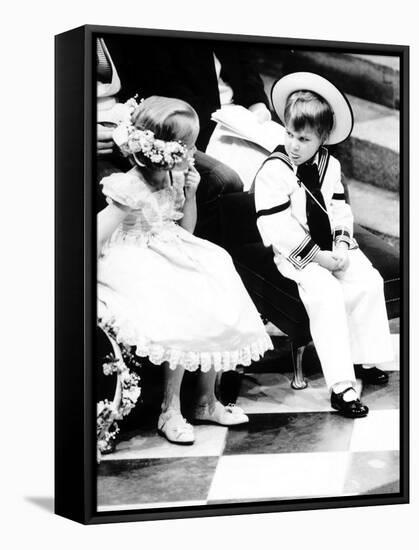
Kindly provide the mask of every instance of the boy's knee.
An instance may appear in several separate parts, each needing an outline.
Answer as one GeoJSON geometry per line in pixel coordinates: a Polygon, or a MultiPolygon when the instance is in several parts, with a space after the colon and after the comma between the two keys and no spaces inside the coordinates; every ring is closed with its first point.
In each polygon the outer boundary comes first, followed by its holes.
{"type": "Polygon", "coordinates": [[[330,271],[315,264],[310,264],[306,267],[308,278],[308,282],[307,287],[309,287],[312,294],[318,302],[335,301],[342,298],[342,290],[340,282],[333,275],[330,271]]]}
{"type": "Polygon", "coordinates": [[[368,274],[368,276],[365,276],[362,280],[362,285],[365,292],[370,294],[374,294],[381,293],[383,289],[384,285],[384,281],[380,273],[373,267],[368,274]]]}

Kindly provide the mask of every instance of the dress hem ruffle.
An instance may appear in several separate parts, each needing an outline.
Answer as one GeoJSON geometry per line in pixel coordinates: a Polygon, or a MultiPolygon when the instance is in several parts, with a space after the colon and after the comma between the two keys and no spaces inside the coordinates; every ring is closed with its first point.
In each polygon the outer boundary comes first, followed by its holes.
{"type": "Polygon", "coordinates": [[[204,373],[214,368],[215,372],[233,370],[238,366],[250,366],[251,362],[259,360],[267,350],[273,349],[272,342],[268,334],[264,334],[259,338],[251,343],[238,349],[221,351],[203,351],[199,352],[191,351],[186,352],[175,348],[167,348],[161,345],[151,343],[145,338],[139,336],[129,323],[117,323],[114,317],[101,316],[98,320],[98,324],[105,332],[110,331],[115,334],[117,342],[130,346],[136,346],[135,353],[140,358],[148,357],[151,363],[158,365],[167,362],[172,370],[180,366],[189,371],[195,371],[199,369],[204,373]]]}

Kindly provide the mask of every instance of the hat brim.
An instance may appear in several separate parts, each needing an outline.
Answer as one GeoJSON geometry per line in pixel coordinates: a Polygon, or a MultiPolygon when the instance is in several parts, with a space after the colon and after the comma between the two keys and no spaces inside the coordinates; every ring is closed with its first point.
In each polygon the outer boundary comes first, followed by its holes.
{"type": "Polygon", "coordinates": [[[334,121],[332,129],[325,143],[329,145],[337,144],[346,140],[350,135],[353,129],[354,119],[352,109],[345,95],[334,85],[326,79],[317,74],[306,72],[299,72],[289,74],[276,81],[273,85],[271,91],[271,99],[273,107],[281,122],[285,125],[284,116],[284,112],[286,104],[288,98],[293,92],[303,90],[314,92],[323,97],[329,104],[333,112],[333,117],[334,121]]]}

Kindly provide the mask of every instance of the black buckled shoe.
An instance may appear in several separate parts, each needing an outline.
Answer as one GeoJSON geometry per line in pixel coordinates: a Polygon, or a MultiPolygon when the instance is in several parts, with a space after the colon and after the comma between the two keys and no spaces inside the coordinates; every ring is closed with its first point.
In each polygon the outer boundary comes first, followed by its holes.
{"type": "Polygon", "coordinates": [[[355,364],[354,367],[356,378],[361,379],[364,383],[378,385],[383,385],[388,383],[389,379],[388,373],[385,372],[376,367],[366,368],[360,364],[355,364]]]}
{"type": "Polygon", "coordinates": [[[345,401],[342,396],[348,391],[354,389],[351,387],[349,387],[343,391],[339,393],[331,392],[331,406],[341,414],[346,417],[351,418],[361,418],[367,416],[369,410],[367,406],[363,404],[358,398],[350,401],[345,401]]]}

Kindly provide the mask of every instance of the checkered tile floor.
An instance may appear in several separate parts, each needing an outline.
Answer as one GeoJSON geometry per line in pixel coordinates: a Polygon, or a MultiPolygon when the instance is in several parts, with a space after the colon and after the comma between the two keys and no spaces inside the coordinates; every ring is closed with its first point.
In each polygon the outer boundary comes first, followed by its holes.
{"type": "Polygon", "coordinates": [[[249,414],[250,424],[229,428],[214,426],[195,426],[196,442],[191,446],[176,446],[157,435],[154,427],[132,433],[118,444],[115,454],[106,455],[98,467],[98,511],[121,510],[237,502],[391,493],[399,491],[399,373],[398,334],[393,334],[396,357],[394,362],[382,367],[389,371],[390,381],[387,386],[360,387],[363,401],[371,408],[368,417],[355,420],[343,418],[331,409],[327,390],[321,373],[314,372],[308,376],[309,386],[306,390],[295,391],[290,388],[291,373],[264,372],[250,373],[244,377],[237,403],[249,414]]]}

